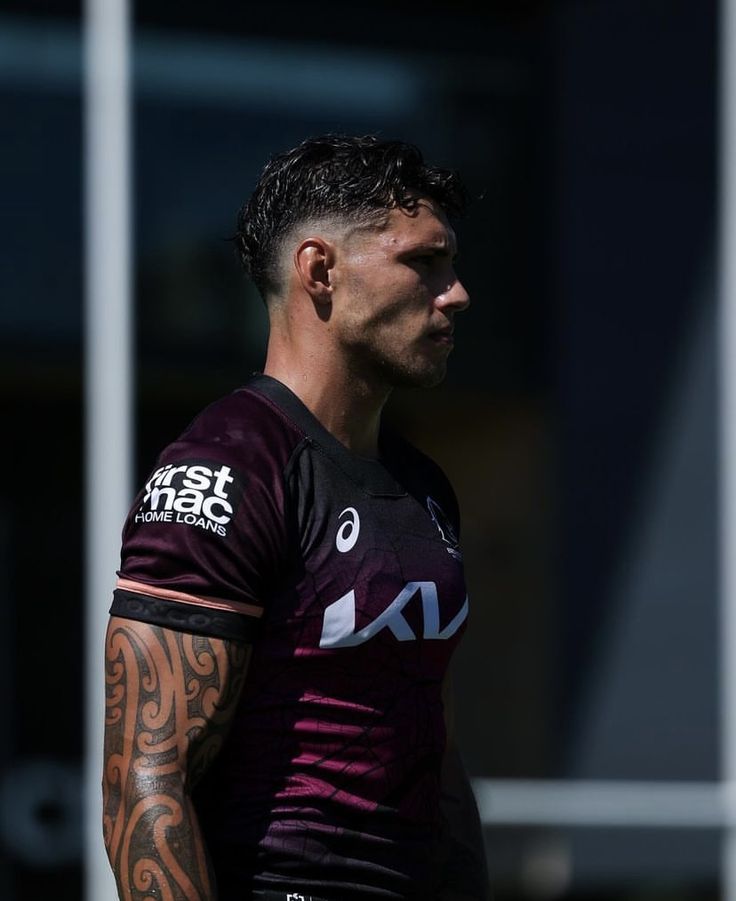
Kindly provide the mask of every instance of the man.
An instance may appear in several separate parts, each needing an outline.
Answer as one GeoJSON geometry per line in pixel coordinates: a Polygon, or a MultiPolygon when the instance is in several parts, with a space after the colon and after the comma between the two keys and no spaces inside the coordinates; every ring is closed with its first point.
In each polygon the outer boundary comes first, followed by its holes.
{"type": "Polygon", "coordinates": [[[453,343],[453,319],[470,301],[453,268],[456,240],[449,218],[462,210],[462,189],[455,174],[426,165],[416,147],[402,143],[327,134],[272,159],[239,217],[237,239],[243,262],[269,307],[270,333],[264,373],[204,411],[162,456],[131,509],[125,530],[121,567],[106,644],[108,698],[104,783],[104,836],[122,899],[172,898],[192,901],[422,899],[477,901],[487,898],[487,880],[477,811],[446,725],[446,671],[467,615],[456,500],[438,466],[381,425],[381,410],[395,385],[433,386],[442,380],[453,343]]]}

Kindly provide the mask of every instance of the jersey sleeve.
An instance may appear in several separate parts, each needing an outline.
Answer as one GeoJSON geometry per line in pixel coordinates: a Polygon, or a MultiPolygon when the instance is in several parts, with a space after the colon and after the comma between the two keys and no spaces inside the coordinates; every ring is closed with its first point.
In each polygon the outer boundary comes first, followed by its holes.
{"type": "Polygon", "coordinates": [[[202,427],[166,449],[139,493],[124,525],[120,570],[110,614],[198,634],[250,642],[256,636],[259,623],[285,569],[287,549],[284,477],[277,446],[258,430],[233,438],[228,432],[202,435],[202,427]]]}

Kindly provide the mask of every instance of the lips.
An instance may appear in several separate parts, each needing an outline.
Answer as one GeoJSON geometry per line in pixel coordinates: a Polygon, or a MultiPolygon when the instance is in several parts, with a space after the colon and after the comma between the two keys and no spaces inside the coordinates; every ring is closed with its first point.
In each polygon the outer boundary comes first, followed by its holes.
{"type": "Polygon", "coordinates": [[[451,346],[454,344],[453,334],[453,330],[450,326],[446,328],[438,329],[428,333],[427,337],[434,342],[439,344],[451,346]]]}

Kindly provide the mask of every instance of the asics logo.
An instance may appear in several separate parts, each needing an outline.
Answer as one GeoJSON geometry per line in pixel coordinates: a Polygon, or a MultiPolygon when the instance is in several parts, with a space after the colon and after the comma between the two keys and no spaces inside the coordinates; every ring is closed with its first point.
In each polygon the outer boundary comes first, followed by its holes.
{"type": "Polygon", "coordinates": [[[346,517],[340,526],[337,533],[335,542],[337,550],[342,553],[347,553],[355,546],[360,532],[360,518],[356,509],[352,507],[347,507],[339,515],[339,519],[346,517]]]}
{"type": "Polygon", "coordinates": [[[319,644],[321,648],[353,647],[365,643],[383,629],[388,628],[398,641],[410,641],[418,638],[401,611],[418,593],[421,597],[423,617],[423,639],[447,640],[455,634],[468,616],[468,597],[450,622],[440,629],[440,618],[439,603],[436,583],[432,581],[412,581],[407,584],[379,616],[367,625],[356,631],[356,606],[355,589],[351,590],[325,609],[322,632],[319,644]]]}

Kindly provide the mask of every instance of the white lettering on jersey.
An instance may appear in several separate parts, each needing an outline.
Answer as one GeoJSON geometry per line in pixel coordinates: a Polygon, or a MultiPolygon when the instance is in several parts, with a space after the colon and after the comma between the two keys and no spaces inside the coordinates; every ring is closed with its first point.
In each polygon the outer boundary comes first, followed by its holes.
{"type": "Polygon", "coordinates": [[[339,520],[347,514],[347,517],[338,530],[335,541],[337,550],[342,553],[347,553],[355,546],[360,532],[360,518],[356,509],[352,507],[347,507],[339,515],[339,520]]]}
{"type": "Polygon", "coordinates": [[[353,647],[364,643],[387,627],[399,641],[417,640],[417,636],[401,612],[409,601],[419,592],[422,600],[424,629],[422,634],[425,639],[447,640],[454,635],[467,617],[469,605],[467,595],[462,607],[444,629],[440,630],[439,605],[436,583],[430,581],[408,582],[390,604],[375,620],[356,632],[355,627],[355,589],[351,590],[325,609],[322,632],[319,644],[321,648],[353,647]]]}
{"type": "Polygon", "coordinates": [[[227,535],[226,527],[235,512],[229,497],[230,486],[235,481],[230,467],[218,464],[211,466],[195,463],[186,463],[178,466],[170,464],[156,470],[146,484],[143,502],[134,518],[137,523],[164,522],[174,522],[193,526],[216,533],[223,537],[227,535]]]}

